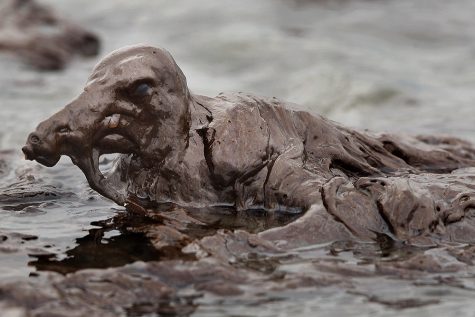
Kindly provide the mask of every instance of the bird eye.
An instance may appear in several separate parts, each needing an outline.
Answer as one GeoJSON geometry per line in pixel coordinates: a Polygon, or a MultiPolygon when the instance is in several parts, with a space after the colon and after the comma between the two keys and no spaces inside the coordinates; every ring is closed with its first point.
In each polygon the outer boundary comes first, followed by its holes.
{"type": "Polygon", "coordinates": [[[150,95],[152,88],[149,84],[145,83],[142,83],[138,85],[134,88],[133,95],[140,97],[144,97],[150,95]]]}

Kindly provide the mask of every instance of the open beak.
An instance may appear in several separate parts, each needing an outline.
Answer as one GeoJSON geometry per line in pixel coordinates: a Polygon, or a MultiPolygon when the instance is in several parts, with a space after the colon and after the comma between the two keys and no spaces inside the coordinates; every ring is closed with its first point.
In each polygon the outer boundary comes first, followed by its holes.
{"type": "Polygon", "coordinates": [[[112,200],[123,207],[125,203],[125,195],[116,190],[118,184],[113,184],[110,180],[103,175],[99,168],[99,159],[102,154],[123,153],[135,153],[136,146],[129,140],[125,137],[117,134],[111,134],[103,137],[100,141],[96,143],[94,147],[84,151],[79,155],[70,155],[71,158],[74,164],[79,167],[86,177],[90,186],[95,190],[104,196],[112,200]]]}

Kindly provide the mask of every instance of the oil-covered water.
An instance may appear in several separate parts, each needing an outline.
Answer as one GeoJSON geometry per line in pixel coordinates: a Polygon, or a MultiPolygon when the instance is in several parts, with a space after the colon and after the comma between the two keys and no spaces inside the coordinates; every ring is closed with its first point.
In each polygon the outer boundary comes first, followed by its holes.
{"type": "MultiPolygon", "coordinates": [[[[189,87],[196,93],[214,95],[222,91],[244,91],[281,98],[301,104],[303,108],[357,128],[381,131],[433,134],[449,134],[475,141],[475,132],[471,118],[475,101],[475,19],[475,3],[469,0],[453,1],[412,0],[386,1],[295,1],[289,0],[231,1],[225,0],[185,1],[99,1],[84,0],[70,1],[48,0],[57,10],[96,31],[102,37],[102,55],[127,44],[144,43],[164,47],[172,53],[188,78],[189,87]]],[[[124,210],[105,200],[89,189],[83,175],[66,159],[50,169],[23,160],[20,149],[29,133],[39,122],[58,110],[79,93],[97,59],[76,60],[64,71],[57,73],[37,72],[22,65],[12,56],[0,56],[0,242],[0,278],[4,281],[40,279],[48,271],[64,274],[88,268],[118,267],[139,261],[155,261],[179,259],[194,261],[192,257],[175,248],[162,253],[153,248],[148,238],[123,219],[124,210]]],[[[256,260],[256,264],[272,272],[319,277],[334,277],[335,283],[311,284],[296,283],[297,287],[249,297],[214,297],[209,295],[195,300],[193,314],[205,316],[265,316],[366,315],[374,313],[383,316],[410,314],[440,316],[451,314],[470,316],[473,311],[474,268],[470,261],[454,262],[451,256],[468,246],[445,246],[430,250],[378,243],[367,245],[337,243],[330,245],[321,245],[295,251],[299,256],[280,259],[276,262],[256,260]],[[427,274],[418,273],[422,263],[411,273],[387,264],[423,255],[428,252],[445,259],[445,266],[427,274]]],[[[271,220],[265,215],[246,215],[247,224],[236,222],[235,216],[224,211],[219,216],[227,221],[217,224],[209,219],[206,227],[194,228],[196,237],[212,235],[219,226],[253,231],[284,223],[290,219],[271,220]]]]}

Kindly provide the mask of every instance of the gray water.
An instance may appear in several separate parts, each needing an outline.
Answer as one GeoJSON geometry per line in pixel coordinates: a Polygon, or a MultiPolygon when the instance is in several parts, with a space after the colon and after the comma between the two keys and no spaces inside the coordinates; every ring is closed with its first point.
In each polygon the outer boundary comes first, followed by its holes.
{"type": "MultiPolygon", "coordinates": [[[[44,0],[55,6],[57,10],[97,32],[103,41],[102,55],[125,45],[145,43],[169,49],[186,75],[190,89],[195,93],[214,96],[223,91],[244,91],[267,96],[274,96],[300,104],[303,109],[322,114],[352,127],[381,131],[426,134],[449,134],[475,141],[475,131],[472,118],[475,101],[475,2],[470,0],[449,1],[421,0],[351,1],[229,0],[135,0],[73,0],[44,0]]],[[[13,232],[38,236],[35,244],[25,251],[10,254],[0,253],[0,277],[4,280],[26,279],[36,268],[27,264],[34,259],[35,248],[46,246],[58,260],[67,257],[66,251],[78,246],[77,240],[98,226],[90,223],[111,218],[122,210],[89,189],[82,174],[66,158],[56,167],[48,169],[22,159],[21,148],[28,134],[42,120],[61,108],[80,92],[93,66],[100,59],[74,60],[67,70],[57,73],[38,73],[18,63],[14,57],[0,56],[0,158],[7,158],[8,172],[0,177],[0,188],[19,182],[19,177],[35,177],[38,187],[53,185],[62,190],[57,199],[47,200],[40,196],[25,207],[17,203],[0,202],[0,232],[13,232]]],[[[402,315],[400,311],[387,309],[378,304],[373,304],[333,286],[320,291],[289,295],[291,299],[273,304],[266,314],[313,316],[317,314],[402,315]]],[[[449,295],[440,295],[441,303],[407,311],[422,316],[444,316],[449,313],[470,317],[475,309],[472,290],[447,290],[449,295]]],[[[377,290],[419,296],[422,291],[396,281],[386,282],[386,287],[377,290]]],[[[236,303],[230,303],[223,313],[235,314],[236,303]]],[[[260,315],[261,311],[258,305],[249,315],[260,315]]],[[[204,305],[200,314],[211,316],[204,305]]],[[[119,233],[111,231],[106,239],[111,239],[119,233]]]]}

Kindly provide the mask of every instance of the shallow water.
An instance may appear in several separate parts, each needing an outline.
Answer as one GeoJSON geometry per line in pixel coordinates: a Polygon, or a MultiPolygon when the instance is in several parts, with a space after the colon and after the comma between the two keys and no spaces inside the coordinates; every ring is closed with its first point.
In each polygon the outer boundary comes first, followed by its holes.
{"type": "MultiPolygon", "coordinates": [[[[222,0],[144,1],[107,0],[101,1],[82,0],[70,1],[48,0],[56,8],[99,33],[103,41],[102,55],[122,46],[141,42],[164,47],[172,53],[187,77],[190,88],[196,93],[215,95],[222,91],[245,91],[277,97],[298,103],[304,108],[357,128],[411,133],[450,134],[475,141],[475,133],[471,118],[475,101],[475,19],[475,2],[468,0],[454,2],[425,0],[371,1],[296,1],[286,0],[234,1],[222,0]]],[[[46,269],[66,273],[80,268],[117,266],[140,260],[162,259],[163,255],[148,247],[144,236],[110,225],[110,219],[123,213],[122,209],[103,199],[89,189],[82,174],[66,159],[51,170],[23,160],[20,151],[28,133],[42,120],[58,110],[79,93],[97,59],[75,60],[66,71],[55,73],[38,73],[21,65],[12,57],[1,56],[0,61],[0,163],[0,234],[21,233],[22,248],[0,253],[0,279],[5,280],[26,279],[33,272],[46,269]],[[6,195],[19,190],[24,184],[29,197],[9,201],[6,195]],[[95,258],[92,249],[102,256],[95,258]]],[[[338,284],[329,286],[267,295],[252,304],[252,300],[214,298],[209,295],[200,299],[196,315],[285,316],[289,315],[312,316],[316,313],[335,316],[350,313],[364,316],[373,313],[386,316],[408,314],[443,316],[447,314],[471,315],[473,310],[473,266],[455,274],[443,273],[441,278],[454,278],[462,284],[436,283],[437,277],[427,278],[429,286],[419,286],[415,281],[377,276],[363,278],[351,276],[357,286],[352,292],[338,284]],[[428,302],[401,311],[399,305],[377,300],[368,293],[386,298],[417,298],[428,302]]],[[[305,271],[317,261],[326,261],[327,246],[316,246],[298,253],[303,260],[283,264],[278,270],[305,271]]],[[[357,267],[364,261],[356,246],[350,246],[348,251],[329,256],[357,267]]],[[[384,258],[378,247],[363,267],[384,258]]],[[[397,248],[389,253],[399,255],[405,252],[397,248]]]]}

